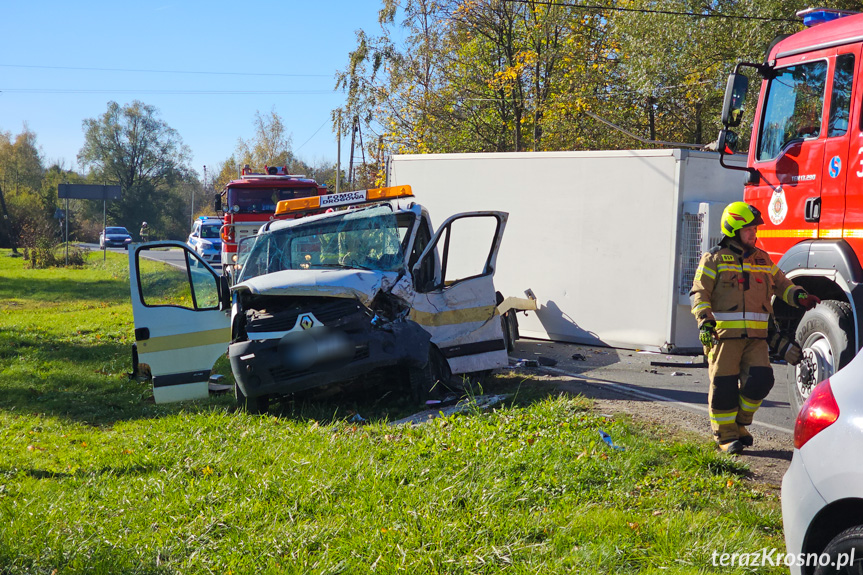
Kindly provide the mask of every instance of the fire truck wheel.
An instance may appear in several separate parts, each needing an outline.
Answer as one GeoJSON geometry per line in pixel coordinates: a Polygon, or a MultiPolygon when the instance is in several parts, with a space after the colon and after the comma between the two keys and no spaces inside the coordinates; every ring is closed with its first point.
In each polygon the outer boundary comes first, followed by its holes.
{"type": "Polygon", "coordinates": [[[803,358],[795,368],[794,378],[789,378],[790,386],[789,390],[790,402],[793,413],[797,413],[815,385],[831,376],[837,371],[849,363],[854,354],[853,348],[854,332],[851,309],[848,303],[835,300],[826,300],[805,313],[797,328],[796,338],[803,351],[803,358]]]}
{"type": "Polygon", "coordinates": [[[234,388],[236,401],[238,409],[244,410],[251,414],[266,414],[269,407],[269,397],[265,395],[253,398],[246,397],[236,382],[234,388]]]}
{"type": "Polygon", "coordinates": [[[422,403],[434,397],[443,396],[449,389],[451,374],[446,359],[436,346],[429,344],[429,360],[423,368],[409,368],[408,373],[412,399],[418,403],[422,403]]]}

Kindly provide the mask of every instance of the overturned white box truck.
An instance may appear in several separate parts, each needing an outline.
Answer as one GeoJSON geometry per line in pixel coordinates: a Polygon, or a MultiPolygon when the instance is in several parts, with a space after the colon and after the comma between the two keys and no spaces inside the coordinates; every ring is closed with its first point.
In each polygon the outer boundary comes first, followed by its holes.
{"type": "Polygon", "coordinates": [[[519,319],[520,336],[586,344],[677,353],[701,351],[696,324],[690,312],[688,294],[700,256],[720,239],[719,219],[726,204],[742,199],[745,173],[721,168],[716,153],[675,149],[667,150],[394,155],[387,165],[388,186],[410,184],[436,222],[457,211],[493,209],[510,213],[507,231],[498,256],[495,284],[503,294],[520,293],[529,284],[537,298],[539,310],[519,319]]]}

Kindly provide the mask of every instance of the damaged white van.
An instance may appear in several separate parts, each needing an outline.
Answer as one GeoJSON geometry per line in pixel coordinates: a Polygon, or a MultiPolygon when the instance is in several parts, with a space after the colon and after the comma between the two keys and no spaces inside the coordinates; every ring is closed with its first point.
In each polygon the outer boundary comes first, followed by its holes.
{"type": "MultiPolygon", "coordinates": [[[[179,241],[135,245],[130,252],[131,287],[138,361],[150,368],[157,403],[207,396],[210,368],[226,347],[235,379],[238,403],[255,412],[266,411],[271,398],[336,383],[347,384],[378,375],[402,377],[420,399],[439,381],[447,381],[451,375],[483,372],[506,365],[517,328],[512,298],[505,307],[493,284],[495,264],[508,214],[501,212],[472,212],[453,215],[434,233],[427,210],[413,201],[409,185],[283,201],[275,213],[319,212],[299,219],[273,220],[240,246],[240,270],[233,286],[179,241]]],[[[518,309],[534,309],[526,299],[518,309]]]]}

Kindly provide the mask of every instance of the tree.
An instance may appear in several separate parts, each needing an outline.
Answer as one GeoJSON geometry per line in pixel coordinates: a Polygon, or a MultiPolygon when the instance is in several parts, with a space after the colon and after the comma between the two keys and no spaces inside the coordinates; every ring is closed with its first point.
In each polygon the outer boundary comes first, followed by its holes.
{"type": "Polygon", "coordinates": [[[219,193],[229,181],[238,178],[243,167],[248,165],[253,172],[263,172],[265,166],[287,166],[288,173],[304,175],[322,183],[330,181],[335,182],[335,165],[320,161],[317,165],[310,165],[296,157],[292,149],[292,139],[286,129],[282,118],[272,109],[267,116],[256,110],[254,121],[255,135],[247,140],[240,138],[233,154],[217,166],[213,183],[214,191],[219,193]]]}
{"type": "Polygon", "coordinates": [[[0,185],[7,194],[12,194],[32,192],[40,188],[42,178],[45,170],[41,153],[36,142],[36,135],[25,125],[23,131],[13,138],[10,132],[0,132],[0,185]]]}
{"type": "Polygon", "coordinates": [[[53,213],[39,193],[45,171],[41,153],[36,142],[36,136],[25,124],[22,132],[13,138],[9,132],[0,132],[0,186],[4,195],[0,213],[0,241],[4,247],[11,247],[18,243],[17,238],[22,238],[28,229],[50,229],[50,218],[53,213]]]}
{"type": "MultiPolygon", "coordinates": [[[[194,172],[187,167],[190,152],[176,131],[159,118],[157,108],[136,100],[122,107],[115,102],[109,102],[107,111],[101,118],[84,119],[85,142],[77,157],[82,167],[90,170],[89,179],[95,183],[120,185],[122,192],[122,200],[108,202],[107,210],[111,221],[133,230],[145,219],[156,232],[168,237],[182,237],[188,225],[186,204],[189,196],[188,185],[200,185],[194,172]]],[[[91,202],[90,212],[102,206],[94,207],[91,202]]]]}
{"type": "Polygon", "coordinates": [[[589,97],[602,94],[605,81],[619,76],[605,18],[598,15],[584,16],[569,5],[530,0],[517,2],[498,0],[385,0],[379,18],[383,33],[375,38],[358,31],[358,43],[345,70],[337,76],[337,88],[346,91],[346,104],[334,114],[334,120],[349,125],[353,117],[361,119],[365,131],[382,137],[389,152],[523,151],[571,148],[573,138],[562,137],[576,123],[571,115],[580,109],[597,106],[589,97]],[[405,36],[405,41],[395,42],[396,36],[405,36]],[[396,25],[395,14],[404,16],[396,25]]]}
{"type": "MultiPolygon", "coordinates": [[[[333,112],[334,126],[350,126],[356,117],[362,124],[364,134],[372,134],[367,152],[375,158],[376,136],[383,137],[387,151],[402,153],[610,149],[650,147],[608,124],[614,124],[642,138],[702,145],[714,139],[727,75],[738,60],[763,61],[765,50],[776,34],[796,32],[802,26],[793,13],[806,5],[800,0],[630,0],[608,3],[549,2],[544,0],[382,0],[379,36],[358,30],[356,49],[350,52],[347,66],[337,75],[336,88],[345,91],[345,104],[333,112]]],[[[860,1],[838,0],[836,8],[860,8],[860,1]]]]}

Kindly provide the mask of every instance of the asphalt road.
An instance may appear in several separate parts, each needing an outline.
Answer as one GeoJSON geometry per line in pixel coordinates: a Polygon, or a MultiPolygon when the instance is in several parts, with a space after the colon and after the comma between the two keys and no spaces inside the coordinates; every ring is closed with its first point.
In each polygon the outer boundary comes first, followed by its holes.
{"type": "MultiPolygon", "coordinates": [[[[597,386],[606,386],[616,391],[647,401],[662,401],[693,412],[701,413],[707,419],[707,399],[709,380],[706,366],[701,367],[703,356],[674,356],[657,353],[520,339],[510,354],[512,360],[539,360],[547,364],[551,359],[556,365],[536,368],[527,368],[559,375],[566,375],[597,386]],[[655,365],[656,362],[676,364],[672,366],[655,365]]],[[[793,433],[794,421],[788,403],[788,378],[793,376],[793,368],[783,364],[773,364],[776,383],[756,415],[756,423],[789,436],[793,433]]]]}
{"type": "MultiPolygon", "coordinates": [[[[143,257],[153,260],[168,263],[177,267],[185,267],[183,253],[179,249],[175,250],[149,250],[145,251],[143,257]]],[[[101,250],[99,244],[82,243],[81,246],[86,247],[95,252],[101,250]]],[[[106,250],[116,253],[128,253],[126,249],[110,247],[106,250]]],[[[210,264],[216,272],[221,272],[221,264],[210,264]]]]}

